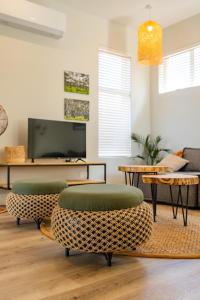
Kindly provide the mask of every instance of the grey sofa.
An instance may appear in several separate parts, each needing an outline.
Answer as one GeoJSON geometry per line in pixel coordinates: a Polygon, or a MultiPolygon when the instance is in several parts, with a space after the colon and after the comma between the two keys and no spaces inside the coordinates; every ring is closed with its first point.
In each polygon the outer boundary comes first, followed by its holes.
{"type": "MultiPolygon", "coordinates": [[[[183,158],[188,159],[189,163],[185,165],[182,169],[177,172],[179,173],[188,174],[200,176],[200,148],[184,148],[183,153],[183,158]]],[[[189,196],[189,204],[188,202],[189,207],[194,208],[200,208],[200,197],[199,193],[200,189],[200,186],[192,186],[190,187],[189,196]]],[[[158,185],[157,199],[158,203],[160,202],[162,203],[171,204],[171,200],[170,195],[169,186],[162,185],[158,185]]],[[[141,179],[139,187],[144,193],[145,198],[147,201],[152,199],[151,198],[150,185],[146,184],[144,184],[141,179]]],[[[179,188],[173,187],[174,198],[175,197],[177,197],[178,189],[179,188]]],[[[183,188],[183,200],[185,203],[186,195],[186,188],[183,188]]]]}

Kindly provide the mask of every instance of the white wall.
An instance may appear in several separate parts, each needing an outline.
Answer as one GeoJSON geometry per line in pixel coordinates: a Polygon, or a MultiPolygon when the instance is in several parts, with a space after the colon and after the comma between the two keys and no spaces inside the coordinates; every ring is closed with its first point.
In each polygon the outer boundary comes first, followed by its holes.
{"type": "MultiPolygon", "coordinates": [[[[165,140],[166,145],[174,150],[181,149],[186,146],[196,147],[200,147],[199,123],[200,113],[200,87],[195,87],[158,95],[158,68],[153,68],[151,74],[151,112],[152,134],[161,134],[165,140]]],[[[168,55],[174,52],[191,47],[195,44],[200,44],[200,37],[199,33],[200,23],[200,14],[176,24],[165,29],[163,33],[164,41],[164,55],[168,55]]]]}
{"type": "Polygon", "coordinates": [[[128,28],[128,36],[127,40],[128,48],[132,54],[133,65],[132,80],[133,101],[132,106],[132,130],[137,133],[144,134],[150,133],[151,129],[150,110],[150,100],[149,87],[150,83],[149,72],[149,67],[142,65],[137,62],[137,28],[128,28]]]}
{"type": "MultiPolygon", "coordinates": [[[[134,62],[133,83],[133,89],[132,122],[133,130],[142,133],[149,132],[150,126],[148,70],[135,64],[136,58],[136,34],[134,30],[102,19],[73,10],[54,0],[33,0],[33,2],[54,8],[66,13],[67,17],[66,33],[63,39],[56,40],[36,34],[13,28],[0,24],[0,35],[0,102],[8,112],[9,124],[8,129],[0,138],[0,157],[2,158],[4,146],[27,144],[27,117],[63,120],[64,97],[69,96],[63,92],[63,70],[70,70],[90,74],[90,96],[85,96],[74,94],[68,95],[80,99],[88,99],[90,103],[90,120],[87,126],[87,161],[98,161],[98,49],[103,46],[131,56],[134,62]]],[[[66,169],[52,169],[50,173],[48,169],[33,169],[16,170],[12,175],[12,179],[42,176],[46,178],[64,179],[77,177],[77,173],[72,171],[68,177],[66,169]]],[[[124,182],[124,178],[117,170],[118,165],[133,161],[127,158],[110,158],[105,160],[108,164],[108,181],[117,183],[124,182]]],[[[93,177],[99,178],[103,175],[101,171],[93,172],[93,177]]],[[[5,174],[0,172],[0,181],[5,180],[5,174]]],[[[83,178],[85,174],[81,170],[79,176],[83,178]]]]}

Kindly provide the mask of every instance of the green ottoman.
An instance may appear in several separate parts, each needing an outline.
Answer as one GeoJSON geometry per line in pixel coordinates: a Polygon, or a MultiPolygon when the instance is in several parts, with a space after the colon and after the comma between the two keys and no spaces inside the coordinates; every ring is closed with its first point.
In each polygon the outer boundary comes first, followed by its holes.
{"type": "Polygon", "coordinates": [[[6,202],[6,206],[9,213],[17,218],[17,225],[20,225],[20,218],[30,218],[35,220],[38,230],[40,227],[40,225],[43,219],[51,216],[53,208],[57,205],[59,197],[60,192],[62,192],[67,186],[66,182],[58,181],[51,181],[29,180],[24,180],[22,181],[16,181],[13,185],[12,192],[7,195],[6,202]]]}
{"type": "Polygon", "coordinates": [[[52,230],[56,241],[60,244],[65,247],[65,252],[68,257],[69,250],[74,249],[88,252],[99,253],[104,253],[107,260],[108,265],[111,266],[112,253],[116,251],[132,250],[147,240],[151,234],[152,226],[152,214],[149,205],[143,202],[143,192],[137,188],[123,185],[100,184],[90,185],[71,187],[63,191],[60,195],[58,204],[54,209],[52,215],[52,230]]]}

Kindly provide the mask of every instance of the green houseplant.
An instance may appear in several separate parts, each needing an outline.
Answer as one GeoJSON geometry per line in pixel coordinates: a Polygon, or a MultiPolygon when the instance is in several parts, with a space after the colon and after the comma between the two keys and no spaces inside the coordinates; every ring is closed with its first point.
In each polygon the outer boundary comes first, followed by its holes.
{"type": "Polygon", "coordinates": [[[146,137],[135,133],[134,132],[131,136],[132,140],[140,146],[141,150],[141,154],[133,158],[139,158],[143,160],[146,164],[150,165],[154,165],[160,162],[162,158],[162,152],[166,152],[169,153],[170,151],[170,149],[168,149],[160,147],[160,144],[162,140],[162,137],[159,135],[154,138],[149,133],[146,137]]]}

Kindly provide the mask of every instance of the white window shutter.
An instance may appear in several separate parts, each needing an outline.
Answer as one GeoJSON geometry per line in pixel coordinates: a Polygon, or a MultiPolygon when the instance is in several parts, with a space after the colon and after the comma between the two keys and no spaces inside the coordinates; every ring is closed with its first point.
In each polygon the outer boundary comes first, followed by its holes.
{"type": "Polygon", "coordinates": [[[200,85],[200,46],[193,48],[168,56],[164,58],[163,64],[159,65],[159,92],[160,94],[181,89],[192,87],[200,85]]]}
{"type": "Polygon", "coordinates": [[[130,116],[131,100],[131,59],[127,57],[122,56],[112,53],[100,50],[99,53],[99,156],[102,157],[125,156],[131,156],[131,120],[130,116]]]}

